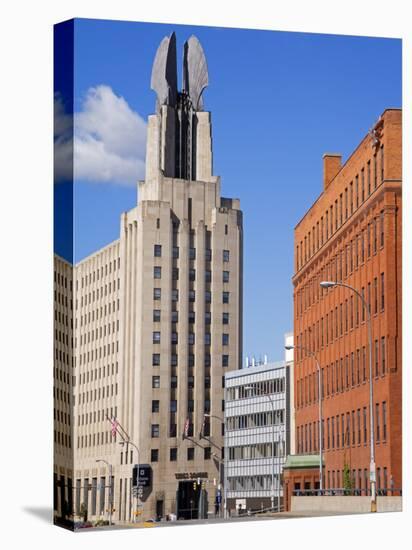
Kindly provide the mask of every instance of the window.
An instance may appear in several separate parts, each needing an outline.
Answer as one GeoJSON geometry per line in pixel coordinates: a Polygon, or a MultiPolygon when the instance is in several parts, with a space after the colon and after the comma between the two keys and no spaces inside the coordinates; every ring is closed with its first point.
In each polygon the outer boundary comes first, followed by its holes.
{"type": "Polygon", "coordinates": [[[175,267],[173,268],[172,269],[172,279],[175,280],[179,280],[179,269],[175,267]]]}
{"type": "Polygon", "coordinates": [[[222,323],[225,324],[229,324],[229,313],[227,312],[223,312],[222,315],[222,323]]]}
{"type": "Polygon", "coordinates": [[[153,310],[153,322],[160,322],[161,318],[161,314],[160,310],[153,310]]]}
{"type": "Polygon", "coordinates": [[[195,341],[195,334],[193,332],[189,332],[188,337],[188,344],[190,345],[194,345],[195,341]]]}
{"type": "Polygon", "coordinates": [[[172,295],[171,297],[172,301],[178,301],[178,289],[172,289],[172,295]]]}
{"type": "Polygon", "coordinates": [[[385,337],[382,337],[381,340],[381,371],[382,375],[384,375],[386,371],[386,354],[385,337]]]}
{"type": "MultiPolygon", "coordinates": [[[[158,462],[159,454],[159,450],[157,449],[151,449],[151,462],[158,462]]],[[[153,434],[152,437],[154,437],[153,434]]],[[[156,437],[158,437],[157,435],[156,437]]]]}
{"type": "Polygon", "coordinates": [[[222,367],[228,367],[229,365],[229,355],[225,354],[223,355],[222,356],[222,367]]]}
{"type": "Polygon", "coordinates": [[[159,229],[160,227],[160,218],[157,218],[156,221],[156,228],[159,229]]]}
{"type": "Polygon", "coordinates": [[[161,289],[159,288],[154,288],[153,299],[156,300],[160,300],[161,298],[161,289]]]}
{"type": "Polygon", "coordinates": [[[363,442],[365,446],[367,443],[367,407],[363,407],[363,435],[364,433],[363,442]]]}
{"type": "Polygon", "coordinates": [[[196,277],[196,270],[194,268],[190,268],[192,269],[189,269],[189,281],[195,281],[196,277]]]}
{"type": "Polygon", "coordinates": [[[191,247],[189,250],[189,259],[191,260],[195,260],[196,258],[196,248],[191,247]]]}
{"type": "Polygon", "coordinates": [[[195,291],[193,290],[189,290],[189,302],[195,302],[195,291]]]}
{"type": "Polygon", "coordinates": [[[384,213],[385,212],[381,211],[380,216],[380,247],[383,247],[384,245],[384,213]]]}
{"type": "Polygon", "coordinates": [[[225,291],[223,291],[222,296],[222,303],[227,304],[229,303],[229,292],[225,291]]]}
{"type": "Polygon", "coordinates": [[[195,449],[193,447],[189,447],[187,450],[187,460],[194,460],[195,449]]]}
{"type": "MultiPolygon", "coordinates": [[[[171,376],[171,381],[170,385],[171,389],[176,389],[177,387],[178,381],[177,376],[171,376]]],[[[159,386],[156,387],[160,387],[160,379],[159,381],[159,386]]]]}
{"type": "Polygon", "coordinates": [[[155,244],[154,247],[154,256],[157,257],[161,257],[162,248],[161,245],[157,244],[155,244]]]}
{"type": "Polygon", "coordinates": [[[382,143],[380,150],[380,158],[381,176],[381,184],[384,180],[384,146],[382,143]]]}
{"type": "Polygon", "coordinates": [[[377,377],[379,374],[379,353],[378,340],[375,340],[374,352],[375,358],[375,376],[377,377]]]}
{"type": "Polygon", "coordinates": [[[156,344],[160,343],[160,332],[158,331],[154,331],[153,334],[153,343],[156,344]]]}
{"type": "Polygon", "coordinates": [[[211,343],[211,333],[205,333],[204,341],[205,345],[210,345],[211,343]]]}
{"type": "Polygon", "coordinates": [[[211,447],[205,447],[204,450],[204,459],[207,460],[211,458],[211,447]]]}
{"type": "Polygon", "coordinates": [[[384,273],[381,273],[380,280],[381,299],[380,302],[381,300],[380,308],[381,306],[381,311],[383,311],[385,306],[385,298],[384,277],[384,273]]]}
{"type": "Polygon", "coordinates": [[[227,236],[228,232],[228,226],[229,225],[225,224],[225,233],[227,236]]]}
{"type": "Polygon", "coordinates": [[[152,379],[152,388],[160,388],[160,376],[153,376],[152,379]]]}
{"type": "Polygon", "coordinates": [[[176,354],[172,354],[171,357],[171,365],[172,367],[176,367],[178,364],[178,355],[176,354]]]}
{"type": "Polygon", "coordinates": [[[170,449],[170,457],[169,455],[170,461],[177,461],[177,448],[175,447],[171,448],[170,449]]]}
{"type": "Polygon", "coordinates": [[[177,412],[177,401],[175,400],[171,400],[170,403],[170,412],[173,413],[177,412]]]}
{"type": "Polygon", "coordinates": [[[374,301],[374,314],[377,314],[378,310],[378,287],[377,276],[376,278],[375,276],[373,285],[374,301]]]}
{"type": "Polygon", "coordinates": [[[178,259],[179,257],[179,247],[175,246],[174,246],[172,250],[172,253],[173,259],[178,259]]]}
{"type": "Polygon", "coordinates": [[[161,267],[159,266],[154,266],[154,270],[153,274],[155,279],[160,279],[161,277],[161,267]]]}
{"type": "Polygon", "coordinates": [[[206,283],[211,282],[212,278],[212,274],[210,270],[206,270],[205,273],[205,281],[206,283]]]}
{"type": "Polygon", "coordinates": [[[370,159],[367,163],[367,192],[369,197],[371,193],[371,172],[370,167],[371,169],[370,161],[370,159]]]}
{"type": "Polygon", "coordinates": [[[152,413],[158,413],[159,411],[159,400],[152,400],[152,413]]]}
{"type": "Polygon", "coordinates": [[[375,408],[376,429],[376,442],[379,443],[380,441],[380,408],[378,403],[376,403],[375,408]]]}
{"type": "Polygon", "coordinates": [[[160,424],[152,424],[151,427],[151,436],[152,438],[156,438],[159,437],[160,432],[159,425],[160,424]]]}
{"type": "Polygon", "coordinates": [[[387,437],[387,409],[386,402],[382,402],[382,429],[383,427],[382,437],[383,441],[386,441],[387,437]]]}
{"type": "Polygon", "coordinates": [[[230,251],[228,250],[223,250],[223,262],[229,262],[230,255],[230,251]]]}
{"type": "Polygon", "coordinates": [[[173,344],[177,344],[178,342],[178,333],[176,332],[172,332],[171,335],[171,343],[173,344]]]}
{"type": "Polygon", "coordinates": [[[229,281],[229,271],[223,271],[223,279],[222,277],[223,283],[228,283],[229,281]]]}
{"type": "MultiPolygon", "coordinates": [[[[188,316],[188,322],[192,324],[195,322],[195,312],[193,311],[189,311],[188,316]]],[[[209,313],[210,315],[210,312],[209,313]]]]}
{"type": "Polygon", "coordinates": [[[172,323],[177,323],[178,321],[178,311],[172,311],[171,314],[171,319],[172,323]]]}
{"type": "Polygon", "coordinates": [[[223,333],[222,336],[222,345],[227,346],[225,345],[229,345],[229,334],[225,333],[223,333]]]}
{"type": "Polygon", "coordinates": [[[209,291],[205,291],[205,302],[207,303],[211,303],[211,292],[209,291]]]}
{"type": "Polygon", "coordinates": [[[158,353],[154,353],[152,356],[152,366],[160,366],[160,354],[158,353]]]}

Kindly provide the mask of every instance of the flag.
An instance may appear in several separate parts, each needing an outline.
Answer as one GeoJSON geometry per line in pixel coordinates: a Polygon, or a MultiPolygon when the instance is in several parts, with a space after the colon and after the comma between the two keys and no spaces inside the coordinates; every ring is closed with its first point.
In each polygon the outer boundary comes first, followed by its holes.
{"type": "Polygon", "coordinates": [[[115,437],[119,423],[117,421],[115,417],[114,417],[110,420],[111,424],[111,432],[113,437],[115,437]]]}
{"type": "Polygon", "coordinates": [[[189,428],[189,418],[187,418],[185,422],[184,429],[184,437],[187,437],[188,436],[189,428]]]}

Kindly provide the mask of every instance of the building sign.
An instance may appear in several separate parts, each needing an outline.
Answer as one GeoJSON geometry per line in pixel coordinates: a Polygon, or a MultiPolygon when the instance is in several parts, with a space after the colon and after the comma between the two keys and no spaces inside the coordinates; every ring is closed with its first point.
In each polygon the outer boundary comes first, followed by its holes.
{"type": "Polygon", "coordinates": [[[183,480],[187,479],[188,480],[200,478],[208,478],[208,473],[206,472],[184,472],[182,473],[175,473],[175,478],[178,480],[183,480]]]}
{"type": "Polygon", "coordinates": [[[138,466],[134,464],[133,470],[132,483],[133,487],[139,486],[140,487],[151,487],[152,481],[152,469],[150,465],[142,464],[138,466]],[[138,485],[137,483],[137,474],[139,478],[138,485]],[[136,471],[139,470],[139,472],[136,471]]]}

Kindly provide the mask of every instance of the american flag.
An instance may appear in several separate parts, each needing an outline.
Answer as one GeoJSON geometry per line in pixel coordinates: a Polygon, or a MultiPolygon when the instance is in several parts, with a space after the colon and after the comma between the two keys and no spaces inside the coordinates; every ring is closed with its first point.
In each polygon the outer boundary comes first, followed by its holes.
{"type": "Polygon", "coordinates": [[[114,416],[110,421],[111,423],[111,431],[113,438],[116,434],[117,430],[117,428],[119,424],[114,416]]]}
{"type": "Polygon", "coordinates": [[[185,422],[184,429],[184,436],[186,437],[188,436],[189,428],[189,418],[187,418],[185,422]]]}

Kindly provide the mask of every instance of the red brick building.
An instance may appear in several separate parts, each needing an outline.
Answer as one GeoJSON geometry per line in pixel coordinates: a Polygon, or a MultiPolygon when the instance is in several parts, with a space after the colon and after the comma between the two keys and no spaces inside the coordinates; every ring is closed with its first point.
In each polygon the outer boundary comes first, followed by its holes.
{"type": "Polygon", "coordinates": [[[295,366],[296,452],[302,454],[318,452],[319,422],[317,369],[314,361],[299,346],[315,351],[322,369],[323,385],[323,414],[324,488],[342,488],[345,465],[350,470],[353,487],[358,490],[357,494],[366,494],[369,489],[370,436],[369,429],[369,378],[367,316],[359,299],[349,289],[341,287],[321,289],[320,281],[340,281],[359,290],[370,304],[372,320],[376,479],[378,495],[402,486],[401,456],[402,452],[401,428],[402,396],[402,279],[402,226],[401,189],[402,167],[401,110],[387,109],[370,132],[342,166],[340,154],[324,154],[324,190],[295,228],[294,320],[295,366]]]}

